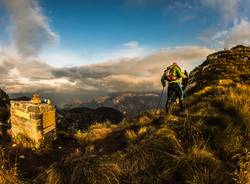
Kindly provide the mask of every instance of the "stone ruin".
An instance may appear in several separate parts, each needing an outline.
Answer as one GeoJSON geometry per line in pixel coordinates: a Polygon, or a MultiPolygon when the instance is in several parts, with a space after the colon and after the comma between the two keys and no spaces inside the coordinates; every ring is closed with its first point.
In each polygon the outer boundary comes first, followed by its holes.
{"type": "Polygon", "coordinates": [[[10,121],[11,119],[11,135],[14,139],[18,136],[20,135],[25,137],[29,139],[33,142],[36,143],[40,143],[43,138],[50,134],[54,134],[55,136],[56,124],[56,110],[54,106],[47,102],[48,103],[42,103],[39,96],[38,95],[34,95],[32,100],[30,101],[11,101],[11,111],[10,109],[11,116],[10,121]]]}

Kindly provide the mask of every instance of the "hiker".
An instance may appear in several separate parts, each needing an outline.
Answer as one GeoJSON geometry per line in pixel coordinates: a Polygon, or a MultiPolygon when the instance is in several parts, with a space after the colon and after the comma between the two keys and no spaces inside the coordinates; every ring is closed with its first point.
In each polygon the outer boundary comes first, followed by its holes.
{"type": "Polygon", "coordinates": [[[161,82],[164,88],[166,85],[166,80],[168,83],[168,92],[166,106],[165,104],[166,113],[168,113],[169,109],[169,107],[173,99],[171,99],[175,93],[178,98],[179,98],[179,102],[181,109],[184,109],[183,98],[183,92],[181,86],[182,79],[186,79],[187,77],[181,70],[181,68],[174,62],[171,66],[167,67],[167,68],[164,72],[161,79],[161,82]]]}

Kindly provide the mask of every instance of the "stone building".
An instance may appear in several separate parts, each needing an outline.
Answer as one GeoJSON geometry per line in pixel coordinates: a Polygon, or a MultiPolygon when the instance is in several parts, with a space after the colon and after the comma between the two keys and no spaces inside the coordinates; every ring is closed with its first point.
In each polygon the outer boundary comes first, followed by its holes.
{"type": "Polygon", "coordinates": [[[56,114],[56,110],[54,106],[50,104],[45,103],[41,103],[40,99],[39,101],[34,102],[34,98],[32,101],[11,101],[11,135],[15,140],[15,137],[19,135],[24,136],[32,141],[36,143],[39,143],[42,139],[42,138],[51,133],[55,133],[56,127],[56,114]]]}

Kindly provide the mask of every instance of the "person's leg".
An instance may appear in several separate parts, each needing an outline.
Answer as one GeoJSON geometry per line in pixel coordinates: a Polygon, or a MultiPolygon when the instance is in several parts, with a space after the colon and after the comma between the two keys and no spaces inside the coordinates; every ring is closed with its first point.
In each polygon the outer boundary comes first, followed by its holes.
{"type": "Polygon", "coordinates": [[[179,99],[179,101],[181,109],[184,109],[184,103],[183,100],[184,102],[183,98],[184,100],[184,95],[181,87],[179,83],[178,85],[176,82],[174,90],[179,99]]]}
{"type": "Polygon", "coordinates": [[[172,99],[174,91],[173,86],[171,83],[168,85],[167,95],[167,99],[165,107],[166,113],[170,112],[169,111],[169,107],[173,99],[172,99]]]}

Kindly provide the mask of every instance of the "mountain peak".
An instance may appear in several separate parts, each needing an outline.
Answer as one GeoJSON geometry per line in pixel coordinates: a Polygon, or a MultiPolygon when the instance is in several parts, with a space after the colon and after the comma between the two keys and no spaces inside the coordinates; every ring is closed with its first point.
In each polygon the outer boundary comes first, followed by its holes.
{"type": "Polygon", "coordinates": [[[209,55],[205,61],[201,65],[197,67],[190,73],[190,77],[188,89],[188,93],[190,94],[205,87],[205,86],[218,85],[222,79],[223,80],[231,81],[230,85],[235,85],[238,83],[250,84],[250,47],[239,45],[230,49],[226,49],[209,55]]]}

